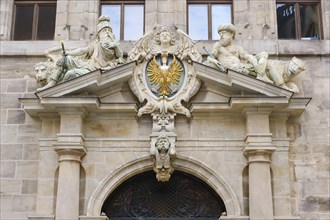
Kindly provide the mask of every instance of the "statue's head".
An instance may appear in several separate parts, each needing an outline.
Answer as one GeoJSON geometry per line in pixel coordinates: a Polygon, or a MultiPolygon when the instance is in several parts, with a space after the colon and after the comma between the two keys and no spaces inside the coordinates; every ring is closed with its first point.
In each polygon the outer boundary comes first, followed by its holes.
{"type": "Polygon", "coordinates": [[[101,15],[98,20],[98,22],[97,29],[98,33],[105,28],[109,28],[112,32],[112,29],[110,25],[110,17],[105,15],[101,15]]]}
{"type": "Polygon", "coordinates": [[[167,136],[165,135],[161,135],[158,137],[157,138],[155,145],[159,152],[160,151],[167,151],[170,147],[171,144],[167,136]]]}
{"type": "Polygon", "coordinates": [[[50,69],[49,63],[45,62],[38,62],[34,67],[34,69],[36,73],[35,77],[38,84],[42,85],[40,86],[44,86],[49,82],[47,81],[50,75],[51,74],[50,69]]]}
{"type": "Polygon", "coordinates": [[[174,33],[172,32],[170,28],[166,27],[161,27],[160,30],[157,31],[154,37],[154,40],[158,43],[156,44],[168,43],[172,45],[176,44],[175,43],[175,37],[176,37],[174,33]]]}
{"type": "Polygon", "coordinates": [[[223,25],[219,25],[218,28],[218,33],[220,33],[222,31],[226,31],[232,33],[234,36],[236,32],[236,27],[232,24],[221,24],[223,25]]]}
{"type": "Polygon", "coordinates": [[[302,60],[295,57],[293,57],[289,63],[288,72],[288,77],[292,78],[293,77],[297,75],[305,70],[306,70],[306,66],[305,62],[302,61],[302,60]]]}
{"type": "Polygon", "coordinates": [[[115,38],[110,25],[110,18],[109,16],[101,15],[98,20],[97,31],[97,35],[99,39],[110,38],[112,40],[116,39],[115,38]]]}
{"type": "Polygon", "coordinates": [[[222,24],[224,25],[219,25],[218,29],[218,33],[220,37],[220,42],[222,46],[227,46],[233,39],[235,35],[236,31],[236,29],[234,25],[232,24],[222,24]]]}

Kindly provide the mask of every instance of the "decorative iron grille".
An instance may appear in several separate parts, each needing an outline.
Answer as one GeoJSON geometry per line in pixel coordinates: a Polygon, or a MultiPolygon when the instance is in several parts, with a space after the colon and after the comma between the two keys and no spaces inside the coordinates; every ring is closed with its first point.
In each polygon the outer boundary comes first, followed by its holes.
{"type": "Polygon", "coordinates": [[[216,194],[212,188],[194,176],[182,172],[176,171],[173,173],[169,182],[157,182],[154,172],[150,171],[135,176],[129,179],[122,184],[108,197],[103,206],[102,210],[111,220],[116,219],[120,220],[133,219],[146,220],[159,219],[169,219],[173,220],[178,219],[218,219],[222,212],[227,211],[222,199],[216,194]]]}

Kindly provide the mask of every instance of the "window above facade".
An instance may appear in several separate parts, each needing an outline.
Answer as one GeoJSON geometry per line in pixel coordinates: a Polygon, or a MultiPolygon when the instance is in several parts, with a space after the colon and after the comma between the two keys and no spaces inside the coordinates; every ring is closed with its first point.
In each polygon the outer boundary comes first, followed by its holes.
{"type": "Polygon", "coordinates": [[[54,39],[55,28],[56,10],[56,1],[52,0],[25,1],[21,0],[15,0],[14,5],[13,30],[12,40],[50,40],[54,39]]]}
{"type": "Polygon", "coordinates": [[[218,26],[221,24],[232,23],[232,0],[212,0],[208,1],[196,0],[187,0],[188,28],[188,32],[190,37],[195,40],[217,40],[219,37],[217,31],[218,26]]]}
{"type": "Polygon", "coordinates": [[[278,39],[293,39],[316,40],[321,39],[321,28],[320,5],[320,0],[283,0],[281,1],[277,1],[276,8],[277,6],[277,15],[278,39]]]}
{"type": "Polygon", "coordinates": [[[118,40],[137,40],[143,36],[144,30],[144,1],[130,0],[132,1],[123,1],[117,0],[119,1],[101,1],[101,14],[110,16],[110,24],[113,30],[113,32],[118,40]]]}

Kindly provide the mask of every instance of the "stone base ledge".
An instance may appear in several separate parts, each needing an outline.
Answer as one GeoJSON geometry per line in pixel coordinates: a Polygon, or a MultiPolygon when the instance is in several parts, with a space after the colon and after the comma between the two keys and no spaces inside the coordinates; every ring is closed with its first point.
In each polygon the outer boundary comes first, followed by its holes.
{"type": "Polygon", "coordinates": [[[55,220],[55,217],[53,216],[32,216],[28,217],[28,220],[55,220]]]}
{"type": "Polygon", "coordinates": [[[298,216],[291,217],[283,216],[276,216],[275,215],[274,220],[300,220],[300,217],[298,216]]]}
{"type": "Polygon", "coordinates": [[[105,216],[79,216],[79,220],[110,220],[105,216]]]}
{"type": "Polygon", "coordinates": [[[249,216],[222,216],[218,219],[221,220],[249,220],[249,216]]]}
{"type": "MultiPolygon", "coordinates": [[[[250,219],[249,216],[222,216],[218,219],[221,220],[266,220],[264,219],[250,219]]],[[[273,216],[275,217],[271,220],[300,220],[300,217],[298,216],[293,217],[283,216],[273,216]]]]}

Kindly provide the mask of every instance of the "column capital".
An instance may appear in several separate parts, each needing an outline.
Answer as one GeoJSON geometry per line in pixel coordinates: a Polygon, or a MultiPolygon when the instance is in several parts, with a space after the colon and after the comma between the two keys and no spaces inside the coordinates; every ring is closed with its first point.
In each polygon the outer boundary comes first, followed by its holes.
{"type": "Polygon", "coordinates": [[[270,146],[262,146],[264,147],[256,146],[246,146],[243,152],[243,154],[247,157],[249,165],[250,163],[259,162],[263,162],[270,163],[272,154],[276,149],[276,147],[272,145],[268,145],[270,146]]]}
{"type": "Polygon", "coordinates": [[[271,114],[273,110],[273,106],[249,106],[251,107],[247,107],[242,110],[242,114],[246,117],[249,115],[269,115],[271,114]]]}
{"type": "Polygon", "coordinates": [[[72,107],[67,107],[69,108],[64,108],[58,109],[59,116],[60,115],[80,115],[83,119],[88,113],[88,111],[83,107],[76,107],[78,108],[72,107]]]}
{"type": "Polygon", "coordinates": [[[77,144],[55,144],[54,147],[55,152],[59,155],[59,162],[64,161],[76,161],[81,162],[81,157],[85,155],[87,152],[84,146],[85,145],[77,144]]]}

